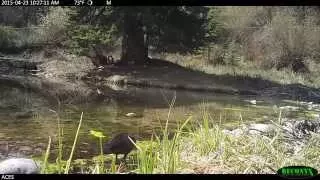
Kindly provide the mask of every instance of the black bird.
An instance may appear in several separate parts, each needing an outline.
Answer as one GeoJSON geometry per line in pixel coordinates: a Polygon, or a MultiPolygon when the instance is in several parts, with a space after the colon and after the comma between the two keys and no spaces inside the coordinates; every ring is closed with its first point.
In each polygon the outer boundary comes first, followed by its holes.
{"type": "Polygon", "coordinates": [[[135,144],[136,140],[136,138],[132,136],[127,133],[121,133],[112,138],[109,142],[104,145],[103,149],[103,153],[106,154],[116,154],[116,161],[117,159],[118,154],[124,154],[123,160],[125,160],[127,156],[135,147],[135,145],[130,141],[129,136],[135,144]]]}

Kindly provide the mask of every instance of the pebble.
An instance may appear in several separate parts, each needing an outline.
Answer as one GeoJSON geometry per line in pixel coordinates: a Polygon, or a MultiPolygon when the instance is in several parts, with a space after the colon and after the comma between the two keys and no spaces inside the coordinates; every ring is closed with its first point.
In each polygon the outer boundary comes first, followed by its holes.
{"type": "Polygon", "coordinates": [[[137,116],[136,113],[127,113],[126,116],[129,117],[136,117],[137,116]]]}

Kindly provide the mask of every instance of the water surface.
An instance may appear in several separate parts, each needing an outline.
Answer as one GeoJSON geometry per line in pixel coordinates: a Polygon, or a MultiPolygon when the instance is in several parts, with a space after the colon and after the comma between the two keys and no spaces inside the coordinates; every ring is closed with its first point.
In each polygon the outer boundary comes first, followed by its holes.
{"type": "Polygon", "coordinates": [[[319,111],[319,106],[308,103],[301,105],[301,103],[261,97],[218,94],[205,92],[196,92],[167,90],[155,88],[144,88],[128,87],[127,89],[118,91],[114,97],[101,99],[97,102],[86,102],[79,104],[61,104],[60,106],[55,102],[51,102],[40,95],[26,88],[19,87],[12,84],[2,83],[0,90],[0,158],[11,156],[39,156],[46,150],[49,135],[53,141],[52,153],[56,153],[56,148],[58,129],[58,119],[63,129],[63,141],[66,155],[68,154],[74,138],[81,114],[83,112],[83,122],[82,124],[75,155],[78,158],[89,158],[95,154],[95,148],[98,140],[88,134],[90,130],[97,130],[102,132],[109,137],[121,132],[127,132],[136,134],[143,138],[149,138],[153,132],[158,132],[165,123],[168,117],[169,107],[170,102],[175,99],[174,105],[169,118],[169,127],[173,130],[176,126],[177,122],[182,122],[192,115],[192,119],[191,123],[196,124],[203,119],[202,118],[204,107],[209,114],[211,123],[234,127],[243,122],[265,122],[271,120],[277,121],[281,108],[282,112],[282,117],[293,118],[309,118],[313,115],[316,116],[319,111]],[[128,116],[128,113],[134,114],[134,116],[128,116]]]}

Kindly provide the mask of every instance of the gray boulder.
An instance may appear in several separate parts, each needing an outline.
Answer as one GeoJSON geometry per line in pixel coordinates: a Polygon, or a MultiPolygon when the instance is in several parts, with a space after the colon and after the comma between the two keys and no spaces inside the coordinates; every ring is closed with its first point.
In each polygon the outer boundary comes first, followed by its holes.
{"type": "Polygon", "coordinates": [[[0,162],[0,174],[38,174],[40,173],[40,169],[38,165],[35,161],[31,159],[21,158],[11,158],[0,162]]]}
{"type": "Polygon", "coordinates": [[[320,122],[318,121],[306,120],[302,120],[300,121],[296,121],[293,125],[293,133],[295,137],[301,138],[305,137],[310,136],[311,132],[316,133],[318,133],[320,128],[320,122]]]}

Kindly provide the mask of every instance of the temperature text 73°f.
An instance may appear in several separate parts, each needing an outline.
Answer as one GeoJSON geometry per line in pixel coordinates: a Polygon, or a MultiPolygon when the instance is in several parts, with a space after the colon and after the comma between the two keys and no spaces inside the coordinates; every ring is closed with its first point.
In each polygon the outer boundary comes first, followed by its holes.
{"type": "Polygon", "coordinates": [[[79,6],[87,5],[90,6],[94,3],[93,2],[92,0],[74,0],[74,5],[79,6]]]}

